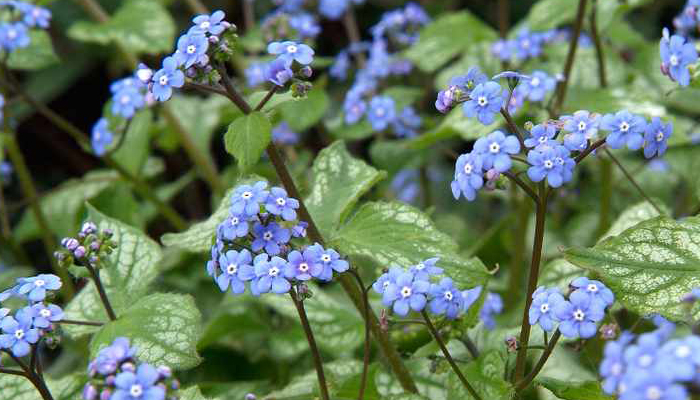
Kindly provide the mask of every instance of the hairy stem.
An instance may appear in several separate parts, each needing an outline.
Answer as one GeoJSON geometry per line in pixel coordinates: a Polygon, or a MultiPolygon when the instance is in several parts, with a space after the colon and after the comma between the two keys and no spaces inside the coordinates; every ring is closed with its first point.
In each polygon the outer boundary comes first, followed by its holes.
{"type": "Polygon", "coordinates": [[[502,107],[500,111],[506,122],[509,129],[513,131],[520,143],[522,149],[526,148],[525,144],[524,139],[517,125],[512,118],[506,107],[502,107]]]}
{"type": "Polygon", "coordinates": [[[598,238],[606,232],[610,225],[611,201],[613,189],[612,184],[612,166],[610,160],[602,157],[599,157],[601,183],[600,184],[600,208],[597,232],[598,238]]]}
{"type": "MultiPolygon", "coordinates": [[[[364,349],[363,356],[363,368],[361,378],[360,387],[358,393],[358,400],[363,400],[366,387],[369,367],[370,355],[370,326],[366,321],[365,325],[364,349]]],[[[369,288],[365,286],[361,277],[357,271],[353,269],[348,270],[355,278],[358,284],[362,290],[364,306],[364,320],[368,321],[370,309],[368,294],[369,288]]]]}
{"type": "Polygon", "coordinates": [[[117,320],[116,315],[112,307],[103,285],[100,278],[99,273],[93,266],[88,263],[85,266],[88,270],[93,280],[97,290],[102,303],[109,318],[112,321],[117,320]]]}
{"type": "Polygon", "coordinates": [[[559,330],[557,329],[548,344],[540,358],[532,370],[522,381],[517,384],[516,389],[517,392],[520,392],[528,387],[529,385],[539,373],[543,367],[550,356],[556,345],[561,335],[559,330]]]}
{"type": "Polygon", "coordinates": [[[297,293],[293,287],[289,293],[296,308],[309,345],[309,348],[312,354],[320,389],[322,400],[330,400],[330,398],[327,386],[322,360],[312,331],[306,314],[303,301],[297,297],[297,293]]]}
{"type": "Polygon", "coordinates": [[[646,201],[650,203],[655,210],[661,215],[666,215],[645,192],[639,185],[634,178],[620,162],[606,147],[604,150],[608,156],[616,165],[635,188],[646,201]]]}
{"type": "Polygon", "coordinates": [[[536,204],[536,216],[535,231],[529,275],[528,285],[519,341],[519,347],[516,360],[515,374],[514,378],[516,382],[523,378],[527,356],[527,348],[529,341],[531,327],[529,323],[529,310],[532,300],[532,295],[536,289],[538,281],[544,235],[544,225],[546,216],[547,198],[546,188],[544,182],[539,183],[539,198],[536,204]]]}
{"type": "Polygon", "coordinates": [[[577,14],[572,35],[570,41],[570,45],[563,72],[563,80],[558,83],[555,90],[555,102],[550,111],[550,117],[553,117],[559,114],[565,99],[570,76],[573,65],[576,52],[585,14],[586,4],[587,0],[579,0],[577,14]]]}
{"type": "Polygon", "coordinates": [[[465,333],[461,338],[460,340],[465,346],[469,352],[473,359],[477,359],[479,357],[479,353],[478,349],[475,344],[471,339],[468,334],[465,333]]]}
{"type": "Polygon", "coordinates": [[[28,379],[41,395],[43,400],[54,400],[52,395],[45,383],[43,377],[38,375],[25,363],[19,358],[14,355],[11,351],[7,350],[2,350],[4,351],[19,365],[23,372],[20,374],[16,374],[20,371],[13,370],[9,370],[11,374],[24,376],[28,379]]]}
{"type": "Polygon", "coordinates": [[[457,365],[446,346],[439,333],[431,321],[425,310],[424,309],[421,313],[431,334],[437,343],[452,369],[458,377],[464,386],[474,399],[481,400],[481,398],[474,388],[470,384],[457,365]]]}
{"type": "Polygon", "coordinates": [[[513,243],[511,255],[510,273],[508,279],[507,304],[517,304],[522,295],[522,288],[524,281],[524,267],[526,256],[526,233],[531,211],[531,207],[529,201],[526,197],[520,195],[517,189],[518,185],[514,183],[511,187],[512,209],[515,210],[515,230],[513,230],[513,243]]]}
{"type": "Polygon", "coordinates": [[[99,327],[104,325],[102,322],[84,321],[66,319],[62,319],[64,320],[57,321],[54,323],[61,324],[81,325],[86,326],[95,326],[99,327]]]}
{"type": "Polygon", "coordinates": [[[598,148],[602,146],[606,143],[606,138],[602,138],[588,146],[587,149],[582,152],[575,158],[575,162],[578,164],[579,163],[584,159],[591,153],[598,148]]]}

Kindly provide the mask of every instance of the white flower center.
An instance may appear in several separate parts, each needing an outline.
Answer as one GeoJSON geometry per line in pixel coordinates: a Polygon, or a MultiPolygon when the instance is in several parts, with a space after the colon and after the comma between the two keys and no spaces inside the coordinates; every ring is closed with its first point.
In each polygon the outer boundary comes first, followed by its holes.
{"type": "Polygon", "coordinates": [[[529,48],[530,46],[530,41],[527,39],[526,39],[522,41],[522,47],[525,48],[529,48]]]}
{"type": "Polygon", "coordinates": [[[143,392],[143,390],[142,386],[138,384],[135,384],[131,386],[130,391],[130,395],[133,397],[138,397],[142,396],[143,392]]]}
{"type": "Polygon", "coordinates": [[[385,280],[382,285],[383,288],[385,289],[389,286],[391,282],[389,280],[385,280]]]}
{"type": "Polygon", "coordinates": [[[453,294],[449,291],[448,291],[444,293],[444,297],[447,301],[451,301],[453,298],[453,294]]]}
{"type": "Polygon", "coordinates": [[[540,306],[540,310],[543,314],[548,312],[550,308],[548,303],[544,303],[540,306]]]}
{"type": "Polygon", "coordinates": [[[656,135],[656,141],[658,142],[662,142],[664,140],[664,136],[665,136],[663,132],[662,131],[658,131],[656,135]]]}
{"type": "Polygon", "coordinates": [[[484,96],[479,96],[477,100],[478,105],[484,107],[482,106],[486,106],[488,103],[488,99],[484,96]]]}
{"type": "Polygon", "coordinates": [[[43,308],[45,309],[41,309],[39,315],[44,318],[49,318],[51,315],[51,311],[47,308],[43,308]]]}
{"type": "Polygon", "coordinates": [[[205,21],[201,23],[200,26],[202,29],[207,30],[211,25],[212,24],[208,21],[205,21]]]}
{"type": "Polygon", "coordinates": [[[675,353],[676,357],[680,358],[684,358],[688,357],[691,353],[691,349],[687,346],[683,345],[678,347],[675,351],[675,353]]]}
{"type": "Polygon", "coordinates": [[[500,151],[500,146],[498,143],[494,142],[492,142],[489,147],[490,154],[491,153],[499,153],[500,151]]]}
{"type": "Polygon", "coordinates": [[[543,135],[544,136],[540,136],[539,141],[541,144],[545,143],[548,139],[548,137],[543,135]]]}
{"type": "Polygon", "coordinates": [[[159,84],[164,86],[168,84],[168,77],[165,75],[164,75],[159,78],[159,84]]]}
{"type": "Polygon", "coordinates": [[[126,95],[124,95],[120,98],[120,102],[123,104],[128,104],[130,101],[130,96],[126,95]]]}
{"type": "Polygon", "coordinates": [[[472,173],[473,167],[470,163],[466,163],[464,166],[463,171],[464,169],[464,173],[468,175],[472,173]]]}
{"type": "Polygon", "coordinates": [[[17,340],[21,340],[24,337],[25,333],[23,329],[17,329],[14,333],[14,335],[17,340]]]}
{"type": "Polygon", "coordinates": [[[241,197],[246,200],[252,198],[253,195],[252,192],[248,191],[246,191],[242,193],[241,197]]]}
{"type": "Polygon", "coordinates": [[[236,273],[238,268],[237,264],[231,264],[227,266],[227,273],[230,274],[234,274],[236,273]]]}
{"type": "Polygon", "coordinates": [[[556,157],[555,160],[556,163],[563,166],[564,162],[563,158],[559,157],[556,157]]]}
{"type": "Polygon", "coordinates": [[[377,116],[381,116],[380,117],[385,115],[385,111],[384,108],[380,107],[376,109],[375,112],[377,116]]]}
{"type": "Polygon", "coordinates": [[[670,64],[673,66],[677,66],[679,63],[678,57],[675,55],[671,55],[669,59],[670,64]]]}
{"type": "Polygon", "coordinates": [[[535,77],[530,81],[531,85],[531,86],[536,87],[540,84],[540,82],[539,78],[535,77]]]}
{"type": "Polygon", "coordinates": [[[585,317],[585,313],[580,309],[577,309],[573,314],[574,319],[577,321],[583,321],[585,317]]]}
{"type": "Polygon", "coordinates": [[[280,197],[276,199],[276,203],[280,206],[284,206],[286,204],[286,200],[284,198],[280,197]]]}
{"type": "Polygon", "coordinates": [[[8,37],[11,39],[13,39],[17,37],[17,31],[14,29],[10,29],[8,32],[8,37]]]}
{"type": "Polygon", "coordinates": [[[331,261],[331,256],[327,254],[323,254],[321,258],[324,263],[327,263],[331,261]]]}
{"type": "Polygon", "coordinates": [[[307,272],[309,270],[309,266],[308,263],[304,262],[299,264],[299,271],[303,272],[307,272]]]}
{"type": "Polygon", "coordinates": [[[649,400],[658,400],[662,398],[663,393],[659,387],[655,386],[652,386],[646,389],[646,399],[649,400]]]}
{"type": "Polygon", "coordinates": [[[235,225],[234,226],[239,224],[239,219],[237,217],[233,217],[231,220],[231,225],[235,225]]]}
{"type": "Polygon", "coordinates": [[[627,132],[629,129],[629,123],[625,121],[624,120],[621,124],[620,122],[619,128],[621,132],[627,132]]]}
{"type": "Polygon", "coordinates": [[[618,394],[622,395],[627,390],[627,386],[623,383],[625,382],[620,382],[618,386],[618,394]]]}
{"type": "Polygon", "coordinates": [[[549,160],[545,160],[543,164],[545,168],[549,169],[553,168],[554,165],[552,161],[552,160],[547,159],[549,160]]]}
{"type": "Polygon", "coordinates": [[[264,240],[268,241],[273,239],[273,233],[270,231],[266,231],[263,235],[264,240]]]}
{"type": "Polygon", "coordinates": [[[410,297],[412,293],[412,289],[410,287],[406,286],[402,288],[401,292],[401,296],[405,298],[410,297]]]}
{"type": "Polygon", "coordinates": [[[416,270],[421,271],[425,268],[425,267],[424,263],[420,263],[416,265],[416,270]]]}
{"type": "Polygon", "coordinates": [[[278,81],[282,82],[286,80],[286,75],[284,70],[282,70],[276,73],[276,77],[278,81]]]}
{"type": "Polygon", "coordinates": [[[286,49],[288,53],[292,54],[296,53],[298,49],[296,45],[288,45],[286,49]]]}
{"type": "Polygon", "coordinates": [[[614,363],[611,367],[611,371],[612,375],[617,376],[621,374],[623,369],[622,365],[618,362],[619,363],[614,363]]]}
{"type": "Polygon", "coordinates": [[[578,125],[578,130],[581,131],[585,131],[585,130],[587,127],[586,123],[582,121],[580,121],[578,125]]]}
{"type": "Polygon", "coordinates": [[[595,284],[592,283],[587,286],[587,291],[595,293],[598,291],[598,288],[596,284],[595,284]]]}
{"type": "Polygon", "coordinates": [[[194,54],[196,51],[196,46],[192,44],[188,45],[186,50],[188,54],[194,54]]]}
{"type": "Polygon", "coordinates": [[[45,285],[45,281],[42,279],[37,279],[34,283],[36,287],[43,287],[45,285]]]}
{"type": "Polygon", "coordinates": [[[269,269],[268,275],[272,277],[277,277],[280,271],[278,267],[274,266],[273,267],[269,269]]]}
{"type": "Polygon", "coordinates": [[[651,355],[645,354],[639,358],[639,365],[643,367],[647,367],[651,365],[653,361],[653,357],[651,355]]]}

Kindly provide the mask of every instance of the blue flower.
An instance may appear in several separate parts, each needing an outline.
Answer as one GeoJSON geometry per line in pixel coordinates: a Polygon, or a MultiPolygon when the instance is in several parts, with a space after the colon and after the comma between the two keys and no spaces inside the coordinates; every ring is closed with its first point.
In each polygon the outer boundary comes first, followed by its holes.
{"type": "Polygon", "coordinates": [[[297,238],[304,237],[306,236],[308,225],[308,223],[304,221],[300,221],[298,224],[292,227],[291,231],[292,236],[297,238]]]}
{"type": "Polygon", "coordinates": [[[468,94],[479,84],[485,83],[489,80],[486,75],[482,73],[478,67],[471,67],[465,75],[453,77],[449,82],[449,86],[456,86],[468,94]]]}
{"type": "Polygon", "coordinates": [[[404,137],[413,137],[418,134],[417,129],[422,125],[422,119],[416,112],[414,108],[410,106],[405,106],[392,124],[392,128],[397,137],[403,138],[404,137]]]}
{"type": "Polygon", "coordinates": [[[276,143],[280,144],[291,145],[295,144],[299,142],[299,134],[291,129],[289,125],[286,121],[282,121],[284,122],[279,123],[276,127],[272,129],[272,140],[276,143]]]}
{"type": "Polygon", "coordinates": [[[351,61],[349,55],[347,51],[341,51],[336,57],[334,61],[329,70],[329,75],[336,79],[342,80],[346,79],[347,75],[347,71],[351,65],[351,61]]]}
{"type": "Polygon", "coordinates": [[[136,111],[145,105],[145,100],[143,95],[136,87],[128,87],[121,90],[114,95],[111,110],[112,114],[121,116],[127,119],[132,118],[136,111]]]}
{"type": "Polygon", "coordinates": [[[163,61],[162,68],[154,74],[152,79],[153,83],[152,92],[157,101],[167,101],[172,95],[172,88],[181,88],[184,84],[184,73],[178,69],[178,65],[173,57],[166,57],[163,61]]]}
{"type": "Polygon", "coordinates": [[[613,292],[600,281],[588,279],[587,277],[580,277],[573,280],[570,285],[575,288],[582,290],[589,294],[592,298],[602,302],[605,306],[609,306],[613,304],[615,299],[613,292]]]}
{"type": "Polygon", "coordinates": [[[340,273],[347,271],[349,268],[349,263],[345,260],[341,259],[339,253],[333,249],[324,249],[320,244],[316,243],[306,249],[314,253],[316,258],[323,268],[321,273],[316,277],[324,281],[328,281],[332,280],[333,271],[340,273]]]}
{"type": "Polygon", "coordinates": [[[396,118],[395,103],[391,97],[387,96],[375,96],[370,100],[368,115],[367,117],[374,130],[379,131],[384,130],[396,118]]]}
{"type": "Polygon", "coordinates": [[[64,315],[63,310],[59,307],[53,304],[44,305],[43,303],[37,303],[31,307],[31,311],[33,318],[33,327],[38,328],[45,329],[49,327],[52,322],[56,322],[62,320],[64,315]]]}
{"type": "Polygon", "coordinates": [[[310,248],[308,248],[302,252],[295,250],[289,253],[287,257],[288,261],[285,267],[284,274],[286,278],[304,281],[309,280],[313,277],[319,277],[323,271],[323,265],[319,262],[316,251],[310,248]]]}
{"type": "Polygon", "coordinates": [[[515,45],[516,57],[521,60],[523,60],[536,57],[540,55],[542,51],[542,46],[541,37],[536,34],[531,34],[529,30],[525,28],[519,32],[515,40],[515,45]]]}
{"type": "Polygon", "coordinates": [[[606,143],[613,149],[617,149],[626,144],[630,150],[637,150],[642,147],[644,140],[642,135],[646,127],[646,122],[643,117],[632,114],[625,109],[614,114],[607,114],[602,117],[600,128],[610,132],[606,139],[606,143]]]}
{"type": "Polygon", "coordinates": [[[268,45],[267,50],[269,54],[277,55],[281,58],[287,61],[288,65],[294,60],[303,65],[309,65],[313,60],[314,50],[307,45],[298,43],[291,41],[286,41],[284,42],[273,42],[268,45]]]}
{"type": "Polygon", "coordinates": [[[510,60],[514,53],[516,45],[514,41],[502,39],[500,39],[491,44],[491,53],[497,58],[502,61],[506,61],[510,60]]]}
{"type": "Polygon", "coordinates": [[[0,323],[3,334],[0,335],[0,348],[11,350],[14,356],[19,357],[23,357],[29,354],[30,350],[30,345],[35,343],[40,339],[40,334],[38,330],[32,328],[33,324],[33,319],[31,311],[19,310],[15,315],[15,317],[9,316],[4,317],[0,323]]]}
{"type": "Polygon", "coordinates": [[[596,332],[596,323],[604,318],[604,309],[602,303],[593,300],[588,294],[581,290],[576,290],[569,296],[569,300],[560,302],[555,305],[554,310],[555,315],[561,322],[559,326],[559,330],[565,337],[572,338],[589,338],[594,336],[596,332]]]}
{"type": "Polygon", "coordinates": [[[668,38],[668,31],[664,27],[664,36],[660,42],[660,53],[662,70],[670,76],[672,80],[676,81],[682,86],[687,86],[690,82],[690,73],[688,69],[689,65],[695,63],[698,59],[698,55],[693,42],[686,42],[685,38],[679,35],[674,35],[668,38]]]}
{"type": "Polygon", "coordinates": [[[488,170],[492,168],[499,172],[506,172],[511,168],[512,164],[509,154],[517,154],[520,150],[520,144],[515,136],[506,136],[502,131],[495,131],[485,137],[479,138],[474,145],[474,151],[478,153],[482,160],[484,170],[488,170]]]}
{"type": "Polygon", "coordinates": [[[532,73],[530,79],[525,81],[522,86],[525,94],[528,99],[532,101],[542,101],[547,93],[555,88],[556,82],[554,78],[549,76],[543,71],[538,70],[533,72],[532,73]]]}
{"type": "Polygon", "coordinates": [[[599,370],[600,375],[604,378],[602,385],[603,391],[608,394],[612,394],[616,392],[625,372],[626,368],[623,355],[627,345],[631,343],[635,336],[629,332],[623,332],[616,341],[609,341],[605,346],[603,359],[600,365],[599,370]]]}
{"type": "Polygon", "coordinates": [[[414,275],[415,279],[429,281],[430,277],[433,276],[438,275],[443,273],[443,269],[435,266],[435,264],[439,261],[439,257],[434,257],[418,263],[417,265],[410,267],[409,271],[414,275]]]}
{"type": "Polygon", "coordinates": [[[247,236],[249,231],[249,224],[248,220],[244,214],[232,214],[218,226],[219,231],[218,231],[220,238],[232,241],[238,238],[247,236]]]}
{"type": "Polygon", "coordinates": [[[452,279],[445,277],[437,284],[432,284],[430,287],[430,294],[433,298],[430,302],[430,309],[432,313],[440,315],[445,314],[448,319],[456,319],[463,309],[463,304],[464,300],[460,291],[459,291],[454,287],[452,279]]]}
{"type": "Polygon", "coordinates": [[[545,123],[533,126],[530,133],[532,135],[524,141],[526,147],[531,148],[536,147],[540,145],[546,144],[556,136],[556,127],[552,124],[545,123]]]}
{"type": "Polygon", "coordinates": [[[289,19],[289,25],[298,32],[300,38],[311,38],[316,37],[320,33],[321,29],[318,23],[314,17],[310,14],[307,13],[293,14],[289,19]]]}
{"type": "MultiPolygon", "coordinates": [[[[207,261],[206,266],[206,270],[208,275],[213,278],[216,278],[217,271],[219,270],[219,262],[218,264],[219,257],[222,252],[224,247],[224,243],[217,237],[215,244],[211,248],[211,259],[207,261]]],[[[221,225],[218,227],[221,228],[221,225]]]]}
{"type": "Polygon", "coordinates": [[[528,177],[534,182],[539,182],[546,178],[550,187],[560,187],[563,183],[567,182],[572,178],[575,165],[575,161],[570,156],[569,150],[553,141],[554,146],[546,144],[538,147],[528,152],[527,160],[531,165],[527,171],[528,177]]]}
{"type": "Polygon", "coordinates": [[[390,285],[395,283],[398,276],[405,272],[402,268],[392,267],[391,269],[383,274],[373,283],[372,287],[375,292],[379,294],[383,294],[390,285]]]}
{"type": "Polygon", "coordinates": [[[116,389],[110,400],[163,400],[165,397],[165,388],[160,385],[155,385],[159,378],[158,372],[155,368],[148,364],[141,364],[138,368],[135,373],[129,371],[119,373],[114,382],[116,389]]]}
{"type": "Polygon", "coordinates": [[[544,331],[550,332],[554,327],[554,322],[557,321],[553,311],[557,304],[565,300],[557,288],[546,289],[541,286],[532,295],[533,300],[529,310],[529,324],[532,325],[539,324],[544,331]]]}
{"type": "Polygon", "coordinates": [[[10,52],[14,51],[15,49],[22,48],[29,46],[31,40],[26,25],[20,22],[8,23],[0,25],[0,48],[10,52]]]}
{"type": "Polygon", "coordinates": [[[119,79],[115,81],[110,84],[110,91],[113,95],[126,89],[139,89],[145,87],[144,83],[139,79],[138,79],[133,76],[127,76],[127,77],[119,79]]]}
{"type": "Polygon", "coordinates": [[[642,370],[648,370],[652,369],[660,356],[659,350],[663,337],[654,332],[651,332],[640,335],[636,344],[628,346],[625,350],[624,354],[624,358],[628,369],[632,370],[638,373],[642,370]]]}
{"type": "Polygon", "coordinates": [[[646,125],[644,139],[645,139],[644,150],[644,154],[646,158],[651,158],[655,156],[660,156],[664,154],[667,148],[667,144],[668,138],[672,135],[673,127],[671,121],[665,124],[657,117],[653,117],[650,123],[646,125]]]}
{"type": "Polygon", "coordinates": [[[253,229],[253,233],[255,237],[251,244],[251,249],[257,252],[263,249],[270,255],[276,255],[280,253],[280,245],[288,242],[290,238],[291,234],[289,230],[281,227],[275,222],[271,222],[265,226],[260,223],[256,223],[253,229]]]}
{"type": "Polygon", "coordinates": [[[217,277],[217,282],[222,292],[224,292],[230,288],[233,294],[242,294],[245,290],[244,282],[252,280],[256,277],[254,269],[252,265],[252,258],[250,253],[247,249],[243,249],[239,252],[234,250],[228,250],[226,253],[219,256],[219,265],[222,273],[217,277]]]}
{"type": "Polygon", "coordinates": [[[467,312],[472,305],[478,300],[482,290],[482,286],[476,286],[474,288],[462,291],[464,311],[467,312]]]}
{"type": "Polygon", "coordinates": [[[344,120],[346,124],[355,124],[364,116],[367,106],[366,102],[358,98],[347,96],[344,102],[344,120]]]}
{"type": "Polygon", "coordinates": [[[700,338],[694,335],[690,335],[681,339],[673,339],[665,343],[661,348],[659,353],[663,358],[662,362],[665,372],[671,374],[674,380],[685,381],[689,381],[695,379],[697,374],[697,370],[700,365],[700,338]]]}
{"type": "Polygon", "coordinates": [[[259,181],[252,185],[241,185],[235,190],[231,198],[231,203],[230,212],[234,215],[244,215],[250,217],[254,216],[260,212],[260,206],[267,198],[269,193],[266,189],[267,183],[263,181],[259,181]]]}
{"type": "Polygon", "coordinates": [[[427,301],[426,295],[430,287],[430,283],[424,280],[416,279],[412,273],[408,272],[403,272],[396,277],[395,282],[390,283],[383,293],[383,304],[386,306],[393,306],[393,311],[400,316],[406,316],[411,309],[418,312],[422,311],[427,301]]]}
{"type": "Polygon", "coordinates": [[[89,376],[93,377],[96,373],[105,376],[110,375],[116,372],[119,365],[124,361],[133,358],[136,352],[136,348],[130,347],[129,339],[122,337],[117,337],[110,346],[101,349],[95,359],[89,364],[88,368],[89,376]]]}
{"type": "Polygon", "coordinates": [[[51,274],[41,274],[34,277],[18,279],[19,287],[17,293],[22,296],[26,296],[31,302],[39,302],[45,299],[47,290],[57,290],[61,288],[62,282],[58,276],[51,274]]]}
{"type": "Polygon", "coordinates": [[[492,77],[492,80],[505,79],[509,80],[514,79],[518,81],[523,80],[530,80],[531,78],[530,76],[523,74],[520,73],[516,71],[502,71],[492,77]]]}
{"type": "Polygon", "coordinates": [[[255,271],[257,279],[251,283],[251,290],[254,294],[267,293],[271,291],[278,294],[287,293],[291,288],[291,284],[284,276],[284,272],[286,268],[287,262],[283,259],[277,256],[273,257],[268,261],[268,254],[261,254],[255,257],[254,262],[255,271]],[[252,289],[255,284],[255,291],[252,289]]]}
{"type": "Polygon", "coordinates": [[[347,8],[350,0],[321,0],[319,3],[319,13],[325,17],[332,20],[337,20],[343,15],[347,8]]]}
{"type": "Polygon", "coordinates": [[[219,9],[210,15],[205,14],[196,16],[192,21],[195,25],[191,28],[189,32],[208,33],[215,35],[219,35],[226,29],[226,25],[221,23],[225,17],[225,13],[219,9]]]}
{"type": "Polygon", "coordinates": [[[632,374],[626,374],[623,384],[626,389],[619,394],[619,400],[688,400],[688,393],[684,386],[674,382],[668,375],[662,371],[649,372],[645,372],[632,374]]]}
{"type": "Polygon", "coordinates": [[[30,27],[39,27],[45,29],[49,27],[51,17],[51,13],[47,8],[27,4],[26,6],[21,9],[24,16],[23,21],[30,27]]]}
{"type": "Polygon", "coordinates": [[[293,77],[293,73],[289,67],[288,61],[283,58],[278,58],[266,65],[265,74],[266,79],[271,82],[278,86],[283,86],[293,77]]]}
{"type": "Polygon", "coordinates": [[[198,31],[193,31],[183,35],[178,39],[177,46],[177,50],[174,56],[179,65],[183,65],[186,69],[197,63],[204,66],[208,61],[206,54],[209,44],[207,37],[202,33],[198,31]]]}
{"type": "Polygon", "coordinates": [[[503,304],[501,296],[492,292],[487,293],[487,294],[481,309],[480,312],[480,318],[484,325],[487,329],[491,329],[495,328],[496,324],[494,317],[495,314],[500,314],[503,309],[503,304]]]}
{"type": "Polygon", "coordinates": [[[584,110],[580,110],[571,115],[566,115],[561,117],[561,119],[564,123],[563,129],[571,133],[564,136],[564,144],[570,151],[582,151],[586,149],[588,144],[588,141],[596,136],[599,124],[599,119],[597,115],[594,115],[584,110]]]}
{"type": "Polygon", "coordinates": [[[113,135],[109,128],[107,119],[101,117],[95,124],[92,129],[91,136],[91,143],[94,151],[97,156],[101,156],[106,153],[108,146],[112,144],[113,140],[113,135]]]}
{"type": "Polygon", "coordinates": [[[245,76],[249,87],[253,87],[259,85],[267,80],[265,71],[267,63],[254,62],[249,65],[244,71],[245,76]]]}
{"type": "Polygon", "coordinates": [[[299,203],[296,199],[289,197],[284,189],[279,187],[273,187],[268,196],[265,203],[265,210],[274,215],[280,216],[287,221],[292,221],[296,219],[297,215],[295,209],[299,208],[299,203]]]}
{"type": "Polygon", "coordinates": [[[503,104],[502,89],[500,85],[493,81],[489,81],[477,85],[470,94],[470,99],[464,103],[463,108],[464,114],[468,117],[476,117],[483,125],[488,125],[494,122],[495,116],[500,110],[503,104]]]}

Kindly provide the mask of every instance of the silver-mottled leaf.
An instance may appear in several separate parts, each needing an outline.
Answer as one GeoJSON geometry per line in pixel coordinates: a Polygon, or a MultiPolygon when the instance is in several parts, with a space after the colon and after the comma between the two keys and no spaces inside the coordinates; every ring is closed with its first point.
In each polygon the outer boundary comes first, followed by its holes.
{"type": "MultiPolygon", "coordinates": [[[[658,212],[647,200],[627,208],[615,221],[609,229],[599,240],[599,242],[611,236],[616,236],[640,222],[659,216],[658,212]]],[[[662,210],[668,213],[668,208],[657,199],[655,204],[663,209],[662,210]]]]}
{"type": "MultiPolygon", "coordinates": [[[[19,376],[4,374],[0,374],[0,399],[17,400],[42,400],[42,397],[37,390],[28,379],[19,376]]],[[[52,395],[55,400],[71,400],[80,398],[82,389],[88,378],[82,374],[72,374],[58,379],[46,378],[46,383],[52,395]]]]}

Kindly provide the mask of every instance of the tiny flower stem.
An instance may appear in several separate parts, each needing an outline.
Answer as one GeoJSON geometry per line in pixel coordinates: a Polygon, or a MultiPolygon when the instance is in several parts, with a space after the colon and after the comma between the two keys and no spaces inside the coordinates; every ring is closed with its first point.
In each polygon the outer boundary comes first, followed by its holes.
{"type": "Polygon", "coordinates": [[[556,99],[553,106],[550,111],[550,117],[553,117],[559,114],[565,99],[570,76],[573,65],[576,52],[585,14],[586,4],[587,0],[579,0],[576,19],[570,42],[569,50],[567,56],[563,72],[563,80],[558,83],[555,90],[555,95],[556,99]]]}
{"type": "Polygon", "coordinates": [[[613,189],[612,178],[612,165],[609,159],[603,157],[599,157],[600,177],[600,204],[599,217],[597,231],[597,236],[600,237],[607,231],[610,225],[610,212],[613,189]]]}
{"type": "Polygon", "coordinates": [[[255,108],[254,110],[257,111],[261,111],[265,105],[272,97],[275,94],[279,87],[275,84],[267,93],[263,99],[261,99],[261,100],[255,108]]]}
{"type": "Polygon", "coordinates": [[[515,134],[519,141],[522,149],[526,148],[523,136],[521,134],[517,125],[512,118],[507,109],[504,106],[501,110],[501,113],[505,120],[510,130],[515,134]]]}
{"type": "Polygon", "coordinates": [[[62,319],[64,320],[57,321],[54,323],[59,324],[81,325],[84,326],[95,326],[99,327],[104,325],[105,324],[101,322],[85,321],[62,319]]]}
{"type": "Polygon", "coordinates": [[[460,340],[465,346],[473,358],[476,359],[479,357],[479,353],[478,349],[475,344],[468,335],[468,334],[465,333],[461,338],[460,340]]]}
{"type": "Polygon", "coordinates": [[[292,287],[289,293],[296,308],[312,354],[314,363],[316,370],[322,400],[330,400],[330,398],[327,386],[322,360],[312,331],[304,307],[303,300],[299,300],[297,296],[296,290],[292,287]]]}
{"type": "Polygon", "coordinates": [[[19,365],[23,372],[19,374],[15,373],[20,371],[13,370],[9,370],[11,374],[25,376],[33,385],[41,395],[43,400],[54,400],[53,397],[45,383],[43,378],[35,373],[31,368],[19,358],[14,355],[11,351],[7,350],[2,350],[7,354],[19,365]]]}
{"type": "Polygon", "coordinates": [[[591,11],[589,19],[590,29],[595,48],[598,65],[598,73],[600,86],[603,88],[607,87],[607,77],[602,43],[597,26],[597,0],[591,0],[591,11]]]}
{"type": "Polygon", "coordinates": [[[531,327],[529,323],[529,309],[532,302],[532,295],[537,287],[544,237],[544,227],[546,215],[547,201],[547,197],[546,187],[544,182],[540,182],[538,201],[536,201],[536,218],[534,239],[533,244],[532,257],[529,274],[528,287],[526,295],[526,301],[524,309],[519,340],[519,346],[516,361],[515,373],[514,378],[516,382],[522,379],[524,375],[529,340],[531,327]]]}
{"type": "MultiPolygon", "coordinates": [[[[360,33],[354,11],[353,7],[349,4],[347,10],[343,17],[343,24],[347,35],[351,44],[356,44],[361,42],[361,38],[360,33]]],[[[365,58],[364,53],[358,51],[355,55],[359,68],[364,68],[366,62],[365,58]]]]}
{"type": "Polygon", "coordinates": [[[534,191],[534,190],[513,173],[507,171],[502,174],[510,179],[516,184],[537,204],[538,204],[540,200],[538,195],[534,191]]]}
{"type": "Polygon", "coordinates": [[[5,368],[1,368],[0,366],[0,374],[7,374],[21,376],[26,377],[25,373],[22,371],[13,369],[5,368]]]}
{"type": "Polygon", "coordinates": [[[604,145],[606,142],[606,138],[602,138],[590,145],[587,149],[582,152],[575,158],[575,162],[578,164],[579,163],[584,159],[592,152],[599,147],[604,145]]]}
{"type": "Polygon", "coordinates": [[[543,367],[553,351],[561,335],[559,330],[557,329],[554,333],[543,353],[540,357],[536,365],[523,381],[519,382],[516,388],[516,392],[520,392],[527,388],[529,385],[539,373],[543,367]]]}
{"type": "Polygon", "coordinates": [[[425,310],[422,310],[421,314],[426,322],[427,327],[435,340],[438,344],[443,354],[453,370],[469,393],[477,400],[482,400],[480,396],[468,381],[459,368],[449,352],[439,333],[431,321],[425,310]]]}
{"type": "Polygon", "coordinates": [[[363,400],[366,386],[369,367],[370,355],[370,335],[369,314],[370,306],[369,304],[368,291],[370,287],[366,287],[361,277],[357,271],[353,269],[347,270],[354,276],[360,288],[362,288],[363,296],[364,310],[365,332],[364,342],[363,365],[360,386],[358,393],[358,400],[363,400]]]}
{"type": "Polygon", "coordinates": [[[93,266],[88,263],[85,266],[88,270],[92,278],[106,312],[110,320],[113,321],[117,319],[114,311],[109,300],[100,278],[99,273],[93,266]]]}
{"type": "Polygon", "coordinates": [[[657,211],[659,215],[666,215],[645,192],[639,185],[634,178],[620,162],[606,147],[604,150],[608,156],[616,165],[635,188],[645,200],[651,204],[653,208],[657,211]]]}

